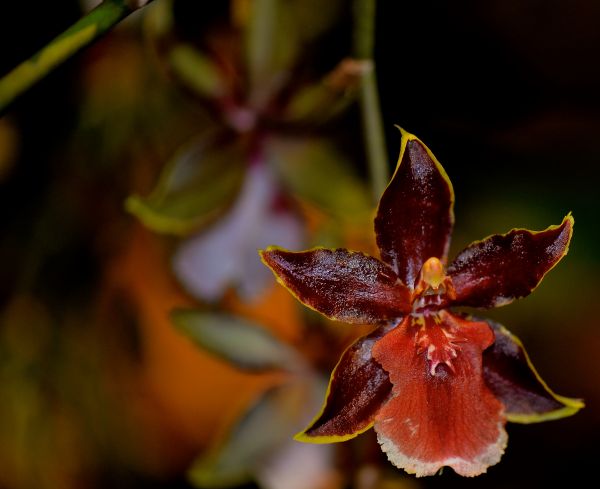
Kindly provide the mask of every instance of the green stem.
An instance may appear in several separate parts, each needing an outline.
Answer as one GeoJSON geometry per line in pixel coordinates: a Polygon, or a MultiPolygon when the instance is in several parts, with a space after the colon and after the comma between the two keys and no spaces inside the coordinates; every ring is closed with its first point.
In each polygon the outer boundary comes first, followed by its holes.
{"type": "Polygon", "coordinates": [[[53,40],[32,57],[19,65],[0,80],[0,114],[18,97],[58,66],[91,43],[96,40],[130,14],[153,0],[106,0],[53,40]]]}
{"type": "Polygon", "coordinates": [[[354,53],[357,59],[372,62],[372,69],[367,70],[364,74],[360,89],[359,98],[371,185],[374,202],[378,202],[389,180],[389,172],[386,146],[379,100],[373,55],[374,48],[375,28],[376,0],[354,0],[354,53]]]}

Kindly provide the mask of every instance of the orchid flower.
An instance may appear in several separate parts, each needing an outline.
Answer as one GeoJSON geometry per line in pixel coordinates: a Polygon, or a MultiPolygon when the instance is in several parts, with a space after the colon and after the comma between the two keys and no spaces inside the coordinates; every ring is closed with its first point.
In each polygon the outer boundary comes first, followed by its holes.
{"type": "Polygon", "coordinates": [[[301,442],[326,443],[348,440],[374,426],[379,443],[393,464],[417,476],[433,475],[446,465],[462,476],[477,476],[499,461],[507,445],[506,421],[527,423],[574,415],[584,403],[554,394],[537,374],[519,340],[499,324],[453,311],[454,306],[485,308],[502,306],[529,294],[568,251],[574,220],[569,213],[561,223],[538,232],[517,229],[470,244],[447,265],[447,257],[454,220],[453,210],[454,194],[450,180],[432,152],[416,136],[402,131],[401,151],[395,173],[380,201],[374,224],[381,259],[345,249],[318,248],[296,253],[272,246],[260,253],[264,262],[273,271],[278,281],[305,305],[330,318],[349,323],[367,323],[377,326],[371,333],[360,338],[344,352],[332,374],[324,406],[310,426],[295,438],[301,442]]]}

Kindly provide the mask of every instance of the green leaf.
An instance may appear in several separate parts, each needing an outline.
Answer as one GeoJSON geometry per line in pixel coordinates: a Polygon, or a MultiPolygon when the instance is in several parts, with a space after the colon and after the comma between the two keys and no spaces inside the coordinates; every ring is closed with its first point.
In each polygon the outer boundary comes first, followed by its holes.
{"type": "Polygon", "coordinates": [[[0,113],[4,111],[15,99],[61,64],[88,45],[97,39],[134,11],[144,6],[149,1],[132,2],[121,0],[104,1],[50,42],[30,58],[20,64],[0,79],[0,113]]]}
{"type": "Polygon", "coordinates": [[[299,38],[304,42],[312,41],[329,29],[333,23],[339,20],[343,16],[342,8],[343,4],[341,0],[329,0],[325,2],[321,0],[284,0],[285,6],[296,26],[299,38]],[[318,11],[318,15],[314,14],[318,11]]]}
{"type": "Polygon", "coordinates": [[[302,362],[298,354],[289,346],[281,342],[264,329],[242,318],[222,313],[206,312],[195,310],[174,310],[171,315],[173,322],[177,328],[191,339],[195,344],[227,361],[240,369],[255,371],[261,371],[275,369],[294,370],[301,366],[302,362]]]}
{"type": "Polygon", "coordinates": [[[290,22],[289,16],[278,0],[257,0],[251,3],[251,11],[249,20],[246,30],[246,59],[252,92],[250,98],[253,106],[258,107],[266,105],[273,93],[279,89],[296,54],[297,50],[295,39],[295,32],[290,22]]]}
{"type": "Polygon", "coordinates": [[[351,222],[363,219],[372,211],[367,188],[354,172],[350,161],[330,143],[320,139],[286,139],[278,138],[269,140],[266,151],[270,162],[274,165],[280,177],[290,190],[300,198],[311,203],[333,217],[351,222]]]}
{"type": "Polygon", "coordinates": [[[188,473],[191,482],[201,488],[214,489],[234,486],[250,481],[265,459],[275,452],[279,445],[291,437],[302,416],[306,400],[311,394],[306,383],[295,383],[279,386],[267,391],[235,426],[226,437],[211,450],[194,462],[188,473]]]}
{"type": "Polygon", "coordinates": [[[225,81],[218,69],[211,59],[189,44],[179,44],[172,49],[169,53],[169,62],[176,76],[189,88],[201,96],[206,97],[216,98],[223,95],[225,91],[225,81]]]}
{"type": "Polygon", "coordinates": [[[345,58],[319,82],[298,89],[292,96],[285,109],[284,116],[291,122],[323,123],[339,114],[344,110],[355,100],[365,76],[373,70],[373,62],[369,60],[362,60],[345,58]]]}
{"type": "Polygon", "coordinates": [[[242,183],[244,174],[244,156],[240,145],[226,144],[213,138],[204,138],[185,145],[164,168],[156,187],[148,197],[132,195],[125,202],[126,209],[152,230],[161,233],[180,235],[186,235],[203,226],[226,208],[233,200],[242,183]]]}
{"type": "Polygon", "coordinates": [[[252,90],[251,100],[254,106],[263,106],[288,78],[300,52],[312,41],[321,34],[339,17],[340,7],[340,0],[329,0],[325,2],[317,0],[255,0],[251,5],[250,17],[246,30],[246,59],[252,90]],[[319,15],[313,14],[318,10],[319,15]]]}

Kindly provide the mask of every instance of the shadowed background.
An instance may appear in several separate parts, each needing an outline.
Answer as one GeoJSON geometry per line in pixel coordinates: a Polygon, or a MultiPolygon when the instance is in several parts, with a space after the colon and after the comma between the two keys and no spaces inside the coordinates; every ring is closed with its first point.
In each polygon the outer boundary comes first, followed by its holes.
{"type": "MultiPolygon", "coordinates": [[[[0,210],[3,224],[0,242],[2,326],[0,330],[0,487],[188,487],[184,473],[190,461],[270,379],[244,376],[195,348],[171,328],[167,313],[173,307],[194,304],[169,270],[173,241],[144,229],[124,208],[124,200],[133,192],[149,193],[163,165],[209,119],[198,102],[163,72],[142,25],[143,10],[88,50],[74,58],[19,100],[0,120],[0,210]]],[[[494,1],[482,2],[378,2],[375,59],[391,170],[400,144],[396,123],[425,141],[450,174],[456,194],[456,225],[451,255],[474,240],[518,226],[541,230],[572,211],[576,222],[570,253],[529,298],[486,314],[503,323],[522,339],[542,376],[557,393],[586,399],[587,408],[572,418],[532,426],[508,425],[509,445],[501,463],[477,479],[460,479],[448,468],[441,477],[399,483],[420,487],[546,487],[549,483],[572,484],[598,460],[600,440],[600,325],[596,310],[600,264],[597,256],[600,107],[600,5],[594,1],[494,1]]],[[[31,2],[6,5],[0,19],[0,74],[28,57],[82,14],[79,2],[31,2]]],[[[352,51],[351,7],[342,1],[341,14],[303,58],[306,73],[324,75],[352,51]]],[[[250,307],[236,299],[225,298],[227,308],[265,322],[284,340],[299,344],[296,305],[281,302],[271,289],[250,307]]],[[[349,158],[357,175],[366,180],[359,113],[355,105],[325,126],[300,131],[333,139],[349,158]]],[[[226,15],[227,2],[178,2],[180,28],[185,32],[215,33],[226,15]]],[[[368,455],[384,466],[382,454],[368,455]]],[[[353,460],[343,448],[338,457],[353,460]]]]}

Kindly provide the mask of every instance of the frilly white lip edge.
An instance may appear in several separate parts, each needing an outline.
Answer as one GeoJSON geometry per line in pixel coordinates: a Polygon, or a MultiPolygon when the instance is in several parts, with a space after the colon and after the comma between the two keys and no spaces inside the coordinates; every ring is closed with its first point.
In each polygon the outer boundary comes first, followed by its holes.
{"type": "Polygon", "coordinates": [[[499,434],[497,440],[493,443],[487,446],[479,455],[472,460],[468,460],[458,457],[451,457],[435,462],[428,462],[407,456],[401,450],[394,442],[377,431],[377,424],[375,424],[375,429],[378,441],[382,449],[386,454],[389,461],[395,466],[404,470],[408,473],[419,477],[435,475],[442,467],[447,466],[451,467],[457,474],[467,477],[474,477],[482,474],[486,472],[488,467],[495,465],[499,462],[507,446],[508,436],[504,428],[503,423],[498,423],[499,434]]]}

